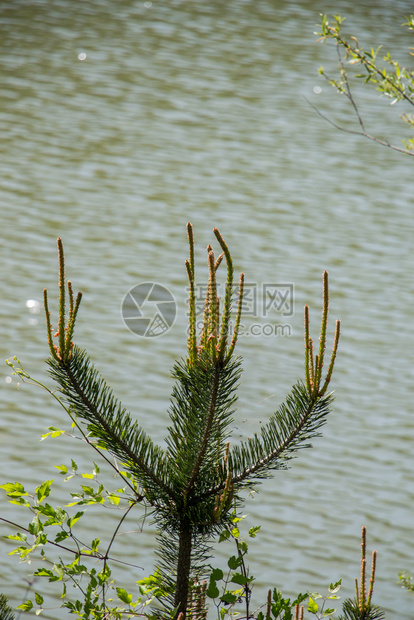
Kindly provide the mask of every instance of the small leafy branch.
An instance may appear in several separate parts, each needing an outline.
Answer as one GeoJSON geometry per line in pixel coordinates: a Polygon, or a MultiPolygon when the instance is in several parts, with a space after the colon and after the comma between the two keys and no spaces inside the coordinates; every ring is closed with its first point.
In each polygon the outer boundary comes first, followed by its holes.
{"type": "MultiPolygon", "coordinates": [[[[341,94],[349,100],[360,127],[359,131],[352,130],[339,125],[315,108],[317,113],[337,129],[349,133],[363,136],[379,144],[408,155],[414,156],[414,138],[403,140],[404,149],[392,144],[369,133],[359,110],[358,105],[352,91],[348,68],[356,66],[362,69],[355,77],[373,85],[378,92],[391,100],[391,105],[400,102],[405,102],[409,107],[414,106],[414,71],[403,66],[388,53],[380,57],[381,45],[377,48],[363,49],[360,45],[357,38],[353,36],[345,38],[342,33],[342,25],[345,19],[339,15],[333,16],[333,21],[329,21],[326,15],[321,15],[321,31],[316,33],[319,37],[318,41],[324,42],[331,40],[335,41],[338,57],[339,79],[330,77],[322,66],[318,72],[341,94]]],[[[414,128],[414,113],[406,112],[401,115],[401,119],[412,129],[414,128]]],[[[410,32],[414,32],[414,16],[409,16],[404,24],[410,32]]]]}
{"type": "Polygon", "coordinates": [[[342,580],[338,580],[338,581],[330,585],[328,589],[328,594],[324,597],[318,593],[314,593],[309,596],[308,606],[307,610],[312,614],[314,614],[317,618],[319,620],[323,618],[331,616],[335,613],[336,609],[332,608],[325,608],[325,606],[328,601],[340,599],[337,593],[340,589],[342,580]],[[315,602],[320,599],[322,599],[322,605],[315,602]]]}
{"type": "MultiPolygon", "coordinates": [[[[113,469],[120,483],[118,489],[108,489],[98,481],[99,467],[95,464],[92,473],[80,475],[88,480],[65,508],[54,507],[48,501],[53,480],[46,481],[30,495],[19,481],[2,486],[11,500],[30,510],[34,517],[29,525],[11,537],[19,543],[14,552],[26,561],[34,552],[40,552],[43,565],[35,574],[63,584],[66,597],[66,583],[72,583],[81,595],[75,602],[67,600],[62,604],[81,618],[113,618],[151,616],[145,609],[149,601],[158,603],[152,615],[184,620],[200,613],[206,593],[200,584],[208,569],[208,560],[215,537],[234,527],[234,513],[243,503],[242,491],[251,489],[278,470],[284,469],[299,448],[309,447],[312,439],[319,436],[334,397],[328,392],[339,342],[340,322],[336,323],[332,352],[324,375],[329,303],[328,273],[323,274],[323,305],[319,345],[316,352],[310,334],[309,307],[305,306],[305,381],[298,381],[279,408],[262,428],[260,434],[232,446],[229,440],[242,361],[234,355],[242,310],[244,275],[240,274],[235,326],[230,330],[234,273],[233,261],[229,249],[218,229],[213,231],[221,250],[217,258],[210,244],[207,249],[208,283],[201,331],[197,335],[196,322],[194,240],[192,226],[188,223],[189,258],[185,263],[190,286],[188,345],[187,358],[176,363],[172,372],[175,381],[169,413],[170,423],[164,447],[156,445],[140,424],[122,405],[85,352],[72,342],[82,296],[74,294],[71,282],[66,280],[63,244],[58,238],[59,270],[59,307],[56,333],[52,325],[48,293],[43,292],[50,357],[48,361],[50,375],[58,385],[57,393],[44,386],[68,414],[74,431],[113,469]],[[124,520],[138,506],[149,512],[158,529],[158,570],[144,583],[138,581],[139,595],[134,595],[115,585],[110,568],[113,543],[124,520]],[[105,550],[98,538],[87,544],[81,542],[73,529],[86,512],[77,508],[91,504],[112,506],[124,512],[105,550]],[[226,265],[226,284],[223,299],[218,298],[217,274],[221,263],[226,265]],[[58,560],[46,557],[45,548],[53,548],[60,554],[58,560]],[[123,605],[113,605],[114,591],[123,605]],[[69,562],[63,559],[63,554],[72,555],[69,562]],[[75,507],[75,514],[65,509],[75,507]],[[94,568],[98,560],[101,570],[94,568]]],[[[239,580],[247,598],[249,579],[243,561],[243,543],[232,534],[239,546],[236,561],[241,568],[239,580]]],[[[67,480],[79,476],[76,464],[72,462],[72,469],[63,464],[56,467],[67,480]]],[[[27,374],[22,367],[9,362],[22,380],[42,385],[27,374]]],[[[41,611],[44,598],[37,592],[34,598],[41,611]]],[[[52,427],[45,436],[63,434],[62,430],[52,427]]],[[[29,600],[22,608],[29,609],[34,605],[29,600]]]]}
{"type": "MultiPolygon", "coordinates": [[[[233,520],[233,527],[222,532],[219,541],[232,540],[236,543],[237,553],[229,558],[227,564],[228,568],[227,572],[219,568],[212,568],[209,581],[206,585],[206,595],[214,600],[217,611],[217,620],[231,619],[246,620],[253,618],[257,620],[304,620],[306,612],[320,620],[333,616],[337,610],[329,605],[340,598],[338,594],[343,580],[331,583],[325,596],[318,593],[298,594],[295,599],[285,598],[277,588],[269,590],[266,603],[258,608],[252,605],[252,592],[254,584],[254,577],[250,575],[247,564],[248,543],[240,537],[239,522],[243,519],[235,516],[233,520]],[[307,606],[302,605],[308,599],[307,606]]],[[[377,606],[372,603],[376,565],[376,551],[372,555],[372,563],[368,591],[366,583],[367,576],[366,545],[366,528],[362,527],[360,583],[355,579],[356,595],[355,599],[345,599],[342,605],[343,615],[338,616],[337,620],[383,620],[386,614],[377,606]]],[[[255,538],[260,528],[254,527],[249,530],[249,538],[255,538]]]]}
{"type": "Polygon", "coordinates": [[[412,577],[411,575],[407,575],[405,574],[407,573],[403,572],[399,574],[399,580],[400,584],[403,589],[406,589],[411,592],[414,592],[414,584],[412,581],[412,577]]]}
{"type": "MultiPolygon", "coordinates": [[[[227,562],[228,571],[216,567],[211,570],[208,586],[206,581],[206,596],[213,599],[217,612],[217,620],[238,618],[238,620],[246,620],[253,618],[260,620],[303,620],[304,607],[300,604],[308,598],[308,594],[299,594],[292,602],[290,598],[284,598],[281,592],[276,588],[269,590],[265,605],[252,609],[252,597],[254,577],[250,575],[247,562],[248,544],[241,536],[240,523],[245,517],[237,517],[235,513],[232,521],[233,527],[225,530],[220,534],[219,543],[231,539],[236,545],[236,554],[230,556],[227,562]]],[[[248,532],[249,538],[255,539],[260,530],[260,526],[252,526],[248,532]]]]}

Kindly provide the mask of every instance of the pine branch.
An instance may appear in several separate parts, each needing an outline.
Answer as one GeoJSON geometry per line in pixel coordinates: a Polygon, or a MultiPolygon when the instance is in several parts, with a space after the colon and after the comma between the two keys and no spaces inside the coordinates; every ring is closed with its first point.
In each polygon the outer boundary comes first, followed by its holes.
{"type": "Polygon", "coordinates": [[[182,489],[183,496],[191,503],[191,494],[199,494],[201,489],[211,488],[212,476],[226,479],[227,473],[221,473],[221,464],[225,456],[230,424],[236,399],[235,393],[241,373],[240,359],[234,359],[225,366],[213,362],[205,352],[195,365],[184,363],[176,364],[173,374],[177,380],[174,386],[170,414],[172,422],[167,439],[169,461],[174,464],[174,486],[182,489]]]}
{"type": "Polygon", "coordinates": [[[101,445],[122,462],[132,472],[136,475],[145,492],[146,498],[153,507],[159,504],[159,493],[174,499],[174,494],[164,479],[168,465],[163,461],[164,453],[159,447],[154,445],[152,441],[127,412],[113,395],[112,391],[91,363],[85,352],[75,346],[72,350],[70,359],[65,361],[52,358],[48,360],[52,377],[59,383],[62,392],[76,415],[88,423],[88,428],[94,437],[98,438],[101,445]]]}
{"type": "Polygon", "coordinates": [[[12,609],[7,603],[8,603],[8,599],[7,598],[4,594],[0,594],[0,616],[1,620],[14,620],[15,616],[15,615],[12,609]]]}
{"type": "Polygon", "coordinates": [[[191,492],[199,474],[201,466],[206,454],[216,412],[217,398],[219,389],[220,373],[219,368],[216,364],[213,370],[213,377],[212,386],[209,403],[208,414],[206,419],[200,447],[198,451],[197,456],[192,469],[191,474],[185,489],[185,495],[187,496],[191,492]]]}
{"type": "MultiPolygon", "coordinates": [[[[228,470],[233,472],[231,483],[236,490],[244,486],[251,486],[253,482],[269,477],[274,470],[287,468],[287,463],[298,449],[311,447],[310,440],[320,436],[319,429],[325,424],[332,398],[332,394],[318,399],[310,398],[306,386],[299,382],[287,397],[285,402],[271,418],[268,424],[262,428],[260,436],[256,434],[252,437],[231,449],[228,458],[228,470]]],[[[207,491],[201,493],[197,500],[220,493],[226,487],[226,480],[222,480],[207,491]]]]}
{"type": "Polygon", "coordinates": [[[319,430],[326,422],[326,417],[329,412],[329,403],[333,399],[329,396],[319,399],[309,398],[309,394],[306,388],[302,383],[298,383],[287,397],[285,402],[272,417],[267,425],[262,428],[260,437],[257,435],[231,450],[229,456],[229,467],[233,473],[232,481],[235,486],[252,480],[267,477],[272,469],[281,469],[286,467],[286,461],[291,459],[294,452],[300,448],[311,447],[310,440],[320,435],[319,430]]]}

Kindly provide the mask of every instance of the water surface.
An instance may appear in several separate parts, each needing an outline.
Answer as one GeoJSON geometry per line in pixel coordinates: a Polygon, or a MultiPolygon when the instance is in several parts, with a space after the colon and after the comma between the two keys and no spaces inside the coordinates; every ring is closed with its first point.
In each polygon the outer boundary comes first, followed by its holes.
{"type": "MultiPolygon", "coordinates": [[[[274,584],[288,594],[323,589],[342,576],[344,595],[353,595],[353,578],[359,575],[359,537],[362,524],[368,527],[369,548],[378,549],[377,602],[403,620],[412,618],[412,599],[397,586],[398,571],[414,569],[412,534],[414,421],[412,416],[413,342],[412,329],[412,159],[344,133],[336,132],[315,113],[304,97],[338,122],[353,123],[349,106],[317,76],[320,63],[335,69],[335,49],[317,44],[314,33],[320,11],[348,16],[348,29],[367,45],[380,45],[407,59],[412,40],[399,25],[411,8],[408,2],[354,4],[344,0],[338,3],[278,2],[272,0],[216,2],[60,1],[1,3],[0,16],[1,246],[1,359],[18,355],[29,371],[44,380],[47,351],[42,314],[32,314],[25,303],[31,299],[41,302],[44,287],[57,297],[56,236],[64,239],[70,278],[84,294],[77,335],[119,396],[158,442],[165,437],[173,360],[185,354],[186,221],[194,223],[200,279],[205,265],[205,246],[213,240],[212,227],[218,226],[233,252],[236,267],[253,284],[293,283],[296,301],[292,317],[271,316],[271,322],[287,322],[292,336],[260,335],[240,338],[239,351],[246,361],[234,430],[236,440],[258,430],[303,371],[303,303],[309,303],[315,337],[320,314],[321,274],[325,268],[330,273],[332,318],[341,317],[343,332],[334,382],[336,401],[333,414],[313,450],[302,451],[288,472],[281,472],[261,487],[255,498],[246,502],[249,523],[262,524],[262,534],[250,545],[258,599],[274,584]],[[119,310],[127,289],[145,280],[162,283],[175,294],[180,315],[173,328],[160,338],[140,339],[126,329],[119,310]]],[[[45,393],[25,385],[17,393],[5,364],[2,377],[1,480],[19,479],[31,487],[55,477],[56,497],[63,502],[66,495],[54,465],[75,458],[87,468],[94,458],[69,439],[38,441],[47,426],[68,426],[63,413],[45,393]]],[[[398,141],[402,133],[397,110],[361,91],[361,103],[371,130],[398,141]]],[[[116,549],[118,556],[149,571],[153,565],[154,530],[147,522],[141,535],[120,537],[116,549]]],[[[14,605],[23,600],[29,566],[19,564],[4,542],[0,583],[14,605]]],[[[145,570],[118,567],[126,587],[132,587],[145,570]]],[[[2,500],[2,515],[24,524],[25,515],[2,500]]],[[[114,528],[115,516],[109,513],[99,534],[107,540],[114,528]]],[[[137,513],[125,530],[141,528],[137,513]]],[[[253,322],[269,322],[259,308],[253,322]]],[[[44,617],[62,618],[63,612],[51,610],[44,617]]],[[[218,562],[229,551],[218,549],[218,562]]]]}

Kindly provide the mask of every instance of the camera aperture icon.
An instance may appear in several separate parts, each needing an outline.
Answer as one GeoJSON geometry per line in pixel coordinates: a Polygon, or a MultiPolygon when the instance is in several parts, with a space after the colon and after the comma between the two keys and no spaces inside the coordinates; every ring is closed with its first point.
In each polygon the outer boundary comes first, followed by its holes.
{"type": "Polygon", "coordinates": [[[175,320],[177,311],[175,299],[170,291],[164,286],[157,283],[150,282],[146,282],[137,285],[130,289],[126,294],[123,300],[121,309],[123,320],[128,329],[135,334],[141,337],[157,337],[167,332],[172,326],[175,320]]]}

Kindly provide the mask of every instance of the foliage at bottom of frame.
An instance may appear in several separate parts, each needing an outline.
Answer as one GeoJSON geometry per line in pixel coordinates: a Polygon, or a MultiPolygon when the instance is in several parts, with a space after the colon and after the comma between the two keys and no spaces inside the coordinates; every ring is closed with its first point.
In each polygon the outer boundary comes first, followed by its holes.
{"type": "MultiPolygon", "coordinates": [[[[318,620],[329,617],[338,620],[383,620],[386,612],[372,603],[376,564],[376,551],[372,555],[371,573],[367,580],[366,539],[366,528],[362,528],[360,584],[356,578],[356,596],[352,599],[346,599],[342,604],[342,615],[335,616],[341,580],[329,585],[326,594],[312,593],[300,593],[294,599],[286,598],[276,587],[268,591],[267,600],[257,607],[253,602],[252,595],[255,578],[250,574],[247,559],[249,546],[246,540],[256,538],[261,526],[250,527],[247,536],[242,537],[239,524],[245,517],[238,517],[234,512],[231,527],[220,534],[219,542],[232,541],[234,553],[228,558],[226,568],[210,567],[209,578],[193,582],[189,597],[186,620],[206,620],[209,605],[215,609],[217,620],[302,620],[314,615],[318,620]]],[[[159,571],[137,582],[137,595],[117,586],[111,574],[108,558],[99,554],[100,541],[96,537],[89,546],[79,547],[74,560],[67,564],[57,560],[49,569],[43,566],[34,572],[35,577],[62,583],[62,608],[68,609],[69,613],[83,620],[124,620],[128,618],[144,617],[150,620],[168,620],[176,617],[165,602],[171,594],[164,585],[159,571]],[[68,584],[75,586],[80,597],[75,600],[66,600],[68,584]],[[103,566],[101,571],[88,566],[90,559],[101,559],[103,566]]],[[[49,504],[41,502],[49,495],[51,482],[47,481],[36,489],[35,496],[38,510],[27,532],[34,541],[29,543],[27,533],[20,533],[6,537],[19,543],[10,554],[19,554],[22,561],[30,561],[36,552],[45,565],[48,561],[43,547],[49,542],[44,531],[46,527],[59,526],[60,531],[54,540],[76,539],[72,529],[84,514],[81,510],[71,517],[61,508],[53,509],[49,504]],[[47,516],[47,521],[40,521],[40,515],[47,516]],[[67,531],[62,527],[66,520],[67,531]]],[[[14,503],[30,507],[28,494],[21,485],[8,483],[2,487],[14,503]]],[[[21,611],[34,613],[38,615],[47,610],[42,594],[34,591],[34,596],[16,608],[21,611]]],[[[98,503],[103,500],[104,489],[100,487],[94,494],[88,488],[74,503],[98,503]]],[[[8,605],[6,596],[0,595],[0,620],[15,620],[14,612],[8,605]]],[[[410,578],[402,574],[400,578],[401,586],[413,592],[414,588],[410,578]]],[[[81,476],[92,476],[97,473],[95,464],[95,471],[81,476]]],[[[73,463],[73,471],[77,473],[77,465],[73,463]]]]}

